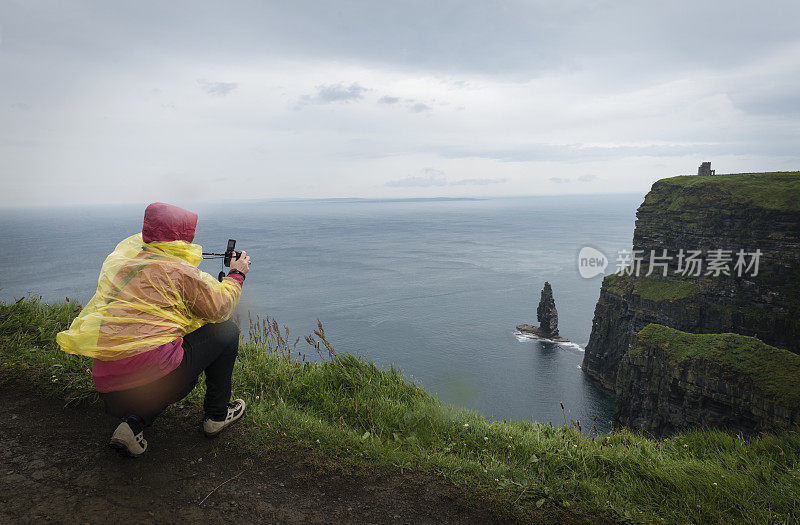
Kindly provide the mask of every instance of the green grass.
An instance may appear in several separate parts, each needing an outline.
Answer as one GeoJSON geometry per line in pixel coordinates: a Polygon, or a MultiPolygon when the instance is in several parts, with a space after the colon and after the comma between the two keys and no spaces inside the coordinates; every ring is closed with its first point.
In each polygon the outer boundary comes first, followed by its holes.
{"type": "Polygon", "coordinates": [[[653,186],[653,190],[645,197],[645,205],[656,210],[681,211],[711,207],[727,208],[745,205],[758,207],[771,210],[792,211],[800,211],[800,172],[772,172],[770,173],[750,173],[707,176],[679,176],[659,180],[653,186]]]}
{"type": "MultiPolygon", "coordinates": [[[[274,452],[277,447],[302,447],[316,457],[350,468],[382,472],[407,470],[429,472],[459,486],[467,497],[480,498],[510,517],[539,521],[556,521],[566,517],[607,518],[634,522],[707,523],[752,522],[798,522],[800,511],[800,435],[793,433],[746,438],[715,431],[694,431],[657,442],[625,430],[604,434],[578,432],[575,424],[557,428],[543,423],[490,421],[477,413],[442,403],[393,368],[380,368],[362,357],[336,353],[321,328],[309,338],[312,360],[304,357],[274,323],[251,322],[251,344],[243,344],[234,374],[234,392],[248,401],[248,421],[236,446],[256,454],[274,452]]],[[[0,305],[0,371],[4,377],[21,376],[48,392],[75,400],[95,398],[86,358],[64,354],[55,345],[54,336],[78,312],[70,305],[50,305],[27,299],[18,304],[0,305]]],[[[197,389],[187,402],[198,403],[202,392],[197,389]]]]}
{"type": "Polygon", "coordinates": [[[635,346],[631,350],[632,355],[654,349],[664,352],[672,364],[692,365],[693,370],[729,381],[749,384],[764,397],[775,400],[789,408],[800,406],[800,355],[768,345],[756,338],[732,333],[716,334],[693,334],[656,324],[649,324],[637,334],[635,346]]]}
{"type": "Polygon", "coordinates": [[[673,301],[687,298],[696,295],[702,291],[702,287],[695,282],[684,280],[642,277],[636,279],[633,288],[633,293],[647,300],[658,302],[665,301],[673,301]]]}
{"type": "Polygon", "coordinates": [[[659,277],[635,277],[626,275],[610,274],[604,278],[603,287],[618,296],[623,297],[630,293],[637,295],[644,299],[656,302],[680,300],[695,296],[703,290],[702,286],[696,282],[676,279],[666,279],[659,277]]]}
{"type": "Polygon", "coordinates": [[[614,273],[615,274],[610,274],[604,277],[602,285],[605,290],[621,297],[623,297],[632,291],[632,277],[630,276],[618,274],[614,273]]]}

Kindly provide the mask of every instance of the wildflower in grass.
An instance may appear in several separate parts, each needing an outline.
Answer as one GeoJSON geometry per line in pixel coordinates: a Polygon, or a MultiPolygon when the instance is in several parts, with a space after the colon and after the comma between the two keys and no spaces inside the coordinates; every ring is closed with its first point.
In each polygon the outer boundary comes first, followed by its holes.
{"type": "Polygon", "coordinates": [[[468,422],[467,424],[466,422],[464,425],[464,428],[468,428],[469,426],[468,422]]]}

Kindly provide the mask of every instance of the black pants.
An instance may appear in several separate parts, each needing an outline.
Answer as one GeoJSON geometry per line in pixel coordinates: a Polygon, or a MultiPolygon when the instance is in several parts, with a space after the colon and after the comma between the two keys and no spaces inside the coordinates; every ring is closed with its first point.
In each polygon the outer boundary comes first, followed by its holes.
{"type": "Polygon", "coordinates": [[[238,351],[239,329],[234,322],[230,320],[222,323],[208,324],[185,336],[183,342],[184,355],[181,364],[174,370],[165,376],[151,383],[131,389],[100,394],[108,413],[121,418],[136,416],[147,426],[171,404],[181,400],[189,394],[197,383],[200,373],[205,371],[206,393],[204,403],[205,416],[215,420],[224,420],[227,414],[227,404],[230,399],[232,371],[238,351]]]}

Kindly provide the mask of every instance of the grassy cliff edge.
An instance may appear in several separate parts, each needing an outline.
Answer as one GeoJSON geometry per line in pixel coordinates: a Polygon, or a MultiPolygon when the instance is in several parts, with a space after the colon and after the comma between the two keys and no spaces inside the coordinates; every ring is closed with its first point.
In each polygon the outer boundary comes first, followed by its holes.
{"type": "Polygon", "coordinates": [[[723,174],[711,176],[684,175],[661,179],[654,184],[653,189],[659,191],[650,191],[644,202],[664,211],[683,211],[701,207],[711,204],[718,207],[729,206],[750,206],[769,210],[800,211],[800,202],[797,198],[798,185],[800,181],[800,172],[778,172],[723,174]]]}
{"type": "MultiPolygon", "coordinates": [[[[651,522],[792,522],[800,519],[800,435],[796,432],[747,438],[714,431],[686,432],[662,441],[650,440],[629,431],[585,435],[572,426],[557,428],[542,423],[489,421],[476,413],[442,403],[415,384],[403,380],[400,370],[380,368],[361,357],[336,353],[321,331],[309,340],[320,357],[313,360],[289,360],[290,345],[277,329],[260,324],[242,346],[234,374],[234,392],[249,403],[246,430],[235,445],[256,454],[282,447],[303,447],[322,460],[346,468],[381,470],[414,469],[431,472],[461,487],[465,494],[494,502],[499,513],[522,519],[599,518],[651,522]]],[[[54,343],[55,332],[65,328],[80,309],[72,303],[45,304],[31,298],[12,304],[0,304],[0,370],[4,378],[23,377],[48,394],[76,401],[96,401],[89,371],[91,360],[62,353],[54,343]]],[[[199,387],[186,402],[197,404],[203,395],[199,387]]]]}
{"type": "Polygon", "coordinates": [[[650,324],[639,332],[630,352],[633,356],[653,347],[660,349],[673,364],[688,364],[717,378],[733,382],[750,384],[757,393],[788,407],[800,407],[800,355],[768,345],[756,338],[733,333],[715,334],[696,334],[684,332],[658,324],[650,324]]]}

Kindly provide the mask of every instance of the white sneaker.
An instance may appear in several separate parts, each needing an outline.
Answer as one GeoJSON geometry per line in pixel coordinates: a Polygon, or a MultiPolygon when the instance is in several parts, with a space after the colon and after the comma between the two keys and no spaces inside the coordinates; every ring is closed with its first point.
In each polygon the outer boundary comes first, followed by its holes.
{"type": "Polygon", "coordinates": [[[110,440],[109,445],[121,454],[136,457],[144,453],[147,448],[147,442],[144,438],[142,430],[136,435],[127,421],[118,425],[110,440]]]}
{"type": "Polygon", "coordinates": [[[206,437],[212,438],[218,436],[224,429],[237,421],[243,414],[247,404],[241,399],[237,399],[232,402],[228,403],[228,411],[225,419],[221,421],[216,421],[206,417],[203,424],[203,429],[206,437]]]}

